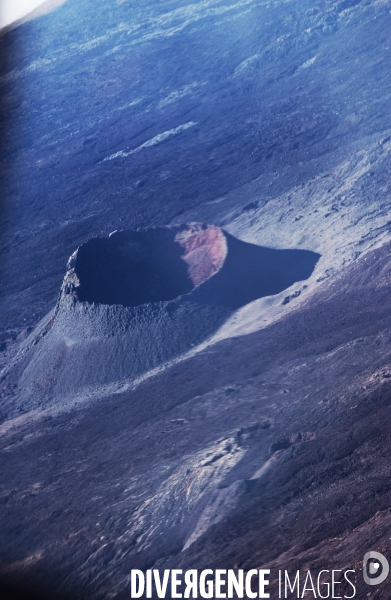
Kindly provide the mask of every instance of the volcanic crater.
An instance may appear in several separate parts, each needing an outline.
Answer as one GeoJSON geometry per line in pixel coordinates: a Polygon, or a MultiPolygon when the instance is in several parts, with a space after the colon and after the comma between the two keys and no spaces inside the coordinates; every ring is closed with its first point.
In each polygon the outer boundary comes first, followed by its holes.
{"type": "Polygon", "coordinates": [[[145,304],[170,301],[190,293],[197,301],[238,308],[258,298],[279,293],[297,281],[308,279],[321,255],[305,250],[278,250],[255,245],[238,240],[217,226],[200,223],[191,223],[136,231],[115,231],[107,238],[94,238],[82,245],[70,259],[63,289],[67,293],[71,293],[80,302],[136,307],[145,304]]]}
{"type": "Polygon", "coordinates": [[[148,303],[172,300],[194,290],[222,268],[227,254],[227,240],[221,229],[214,225],[194,224],[169,227],[159,227],[145,230],[113,232],[109,238],[93,238],[80,247],[76,253],[74,270],[79,282],[75,289],[75,293],[79,301],[96,302],[103,304],[118,304],[132,307],[148,303]]]}
{"type": "Polygon", "coordinates": [[[319,258],[318,254],[304,250],[278,250],[259,246],[238,240],[217,226],[194,222],[186,224],[132,231],[115,231],[107,238],[93,238],[78,248],[69,260],[60,296],[55,309],[46,316],[26,340],[4,377],[2,386],[9,401],[5,400],[2,407],[3,419],[37,408],[73,402],[99,394],[106,386],[128,384],[192,350],[215,334],[236,309],[258,298],[279,293],[294,283],[310,276],[319,258]]]}

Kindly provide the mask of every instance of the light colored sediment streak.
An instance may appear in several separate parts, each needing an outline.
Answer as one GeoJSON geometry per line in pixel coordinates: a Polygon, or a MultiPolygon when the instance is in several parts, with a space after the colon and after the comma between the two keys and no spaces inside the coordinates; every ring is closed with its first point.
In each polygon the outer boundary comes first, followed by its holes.
{"type": "Polygon", "coordinates": [[[174,102],[182,98],[191,94],[193,89],[199,86],[198,82],[193,82],[173,91],[167,96],[158,103],[158,108],[161,108],[174,102]]]}
{"type": "Polygon", "coordinates": [[[102,162],[119,158],[124,158],[139,152],[144,149],[150,147],[157,145],[174,135],[176,135],[196,125],[196,123],[192,121],[187,122],[187,123],[180,125],[175,128],[166,131],[159,134],[148,140],[135,149],[128,151],[120,151],[113,154],[108,157],[104,158],[102,162]]]}

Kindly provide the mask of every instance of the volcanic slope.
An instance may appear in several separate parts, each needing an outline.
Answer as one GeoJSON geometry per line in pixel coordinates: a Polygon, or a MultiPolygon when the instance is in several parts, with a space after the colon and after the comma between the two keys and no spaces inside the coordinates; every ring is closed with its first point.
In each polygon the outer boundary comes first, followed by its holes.
{"type": "MultiPolygon", "coordinates": [[[[225,340],[145,381],[133,390],[60,414],[48,411],[40,418],[33,414],[2,425],[2,452],[1,571],[3,584],[15,590],[18,581],[35,588],[67,593],[73,598],[128,598],[130,568],[257,568],[261,566],[287,569],[356,568],[359,595],[366,593],[358,567],[367,548],[390,553],[391,499],[389,449],[391,381],[391,245],[386,245],[360,258],[332,281],[322,283],[318,293],[276,323],[250,335],[225,340]]],[[[376,598],[389,598],[390,584],[387,580],[377,588],[376,598]]]]}
{"type": "Polygon", "coordinates": [[[54,306],[68,256],[93,235],[107,236],[111,231],[190,221],[211,222],[249,243],[281,248],[305,248],[322,254],[316,278],[327,277],[389,234],[390,133],[391,71],[389,67],[391,20],[389,0],[300,0],[260,2],[251,0],[214,0],[189,3],[185,0],[94,1],[69,0],[51,13],[26,23],[0,37],[0,82],[2,105],[0,160],[2,173],[1,313],[0,348],[4,365],[39,320],[54,306]]]}
{"type": "Polygon", "coordinates": [[[143,374],[192,349],[211,336],[240,307],[254,300],[282,292],[296,282],[306,279],[312,274],[320,254],[303,250],[275,250],[240,241],[217,227],[198,223],[156,228],[147,230],[114,232],[107,238],[92,238],[71,256],[56,308],[48,314],[22,345],[10,368],[3,373],[1,382],[3,419],[34,409],[61,406],[70,401],[74,403],[82,398],[98,397],[103,394],[102,387],[128,385],[143,374]]]}

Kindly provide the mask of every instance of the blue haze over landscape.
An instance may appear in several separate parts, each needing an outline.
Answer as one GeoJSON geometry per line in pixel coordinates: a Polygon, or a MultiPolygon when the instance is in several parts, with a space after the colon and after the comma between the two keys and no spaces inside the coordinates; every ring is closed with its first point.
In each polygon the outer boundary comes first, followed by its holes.
{"type": "MultiPolygon", "coordinates": [[[[0,439],[5,473],[1,489],[0,584],[12,594],[36,589],[40,598],[129,599],[129,572],[133,568],[321,568],[336,554],[345,566],[357,565],[366,550],[390,551],[391,501],[389,450],[391,351],[390,257],[391,95],[391,0],[143,0],[69,0],[46,13],[0,33],[1,144],[1,206],[0,439]]],[[[390,586],[386,581],[376,597],[388,598],[390,586]]]]}

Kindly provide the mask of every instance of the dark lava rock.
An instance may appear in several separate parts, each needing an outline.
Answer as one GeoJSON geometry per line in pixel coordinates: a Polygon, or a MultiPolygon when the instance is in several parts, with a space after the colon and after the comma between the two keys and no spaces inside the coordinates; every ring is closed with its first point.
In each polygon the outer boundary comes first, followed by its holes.
{"type": "MultiPolygon", "coordinates": [[[[353,161],[357,152],[367,154],[373,142],[387,152],[391,123],[391,71],[389,67],[390,8],[387,1],[367,0],[346,6],[339,0],[301,0],[263,3],[216,0],[213,9],[205,2],[135,0],[125,2],[95,1],[68,0],[60,8],[0,37],[1,117],[0,159],[2,172],[1,234],[1,308],[0,335],[12,350],[12,331],[36,324],[54,305],[68,256],[96,232],[103,237],[116,228],[131,229],[178,222],[178,218],[223,224],[228,213],[292,191],[293,215],[304,217],[296,224],[300,227],[308,216],[296,188],[328,173],[332,190],[351,177],[337,166],[353,161]],[[261,178],[261,193],[241,192],[230,200],[228,194],[261,178]],[[108,156],[144,147],[140,152],[108,161],[108,156]],[[164,135],[189,122],[197,124],[165,139],[164,135]],[[147,146],[150,141],[161,139],[163,143],[147,146]]],[[[380,201],[388,207],[387,186],[391,171],[389,158],[384,155],[370,167],[378,175],[357,183],[354,208],[380,201]]]]}
{"type": "MultiPolygon", "coordinates": [[[[69,598],[103,599],[114,593],[122,600],[130,598],[129,575],[132,568],[168,568],[271,568],[272,593],[277,595],[276,570],[356,569],[357,598],[367,594],[360,570],[364,553],[370,548],[390,555],[391,499],[389,448],[391,386],[388,375],[391,363],[390,244],[356,260],[343,274],[324,284],[302,307],[267,328],[249,335],[220,342],[120,394],[101,395],[101,401],[36,416],[30,415],[2,426],[0,442],[3,476],[1,515],[0,582],[12,589],[19,584],[68,594],[69,598]]],[[[376,599],[387,599],[391,588],[388,580],[378,588],[376,599]]]]}
{"type": "MultiPolygon", "coordinates": [[[[296,0],[268,3],[230,0],[190,3],[185,0],[114,2],[69,0],[58,10],[1,37],[0,44],[2,222],[0,339],[6,362],[20,349],[3,383],[3,417],[24,414],[1,426],[0,597],[16,599],[20,592],[32,591],[42,600],[64,594],[73,600],[128,600],[131,568],[254,568],[289,569],[356,568],[359,599],[368,596],[360,571],[363,555],[369,548],[391,556],[390,379],[391,364],[390,247],[385,246],[366,256],[367,244],[381,245],[389,232],[390,130],[391,71],[389,67],[391,20],[389,0],[296,0]],[[181,221],[208,221],[250,235],[249,229],[232,227],[232,215],[242,215],[244,227],[255,226],[262,241],[262,206],[276,215],[267,225],[272,236],[288,216],[294,225],[279,236],[282,246],[294,240],[329,255],[325,280],[313,295],[269,327],[247,336],[223,341],[117,394],[108,383],[132,379],[204,339],[240,304],[290,284],[281,267],[294,257],[240,243],[224,233],[228,251],[220,271],[206,268],[198,278],[183,257],[191,252],[184,244],[167,242],[177,260],[169,262],[159,250],[168,277],[158,282],[151,267],[148,290],[140,287],[136,268],[133,288],[117,284],[130,271],[106,236],[115,228],[131,230],[181,221]],[[88,246],[76,272],[74,266],[56,309],[39,321],[55,304],[67,259],[76,247],[84,248],[92,232],[104,237],[88,246]],[[354,265],[334,276],[345,239],[350,239],[354,265]],[[334,259],[328,251],[338,218],[342,221],[334,259]],[[97,400],[57,411],[67,398],[78,400],[81,396],[97,400]],[[276,260],[276,281],[262,270],[276,260]],[[306,245],[309,218],[311,232],[321,245],[306,245]],[[27,411],[52,404],[55,408],[34,414],[27,411]],[[95,269],[90,268],[95,251],[100,256],[95,269]],[[231,258],[238,278],[229,278],[231,258]]],[[[390,598],[390,577],[371,594],[377,600],[390,598]]]]}

